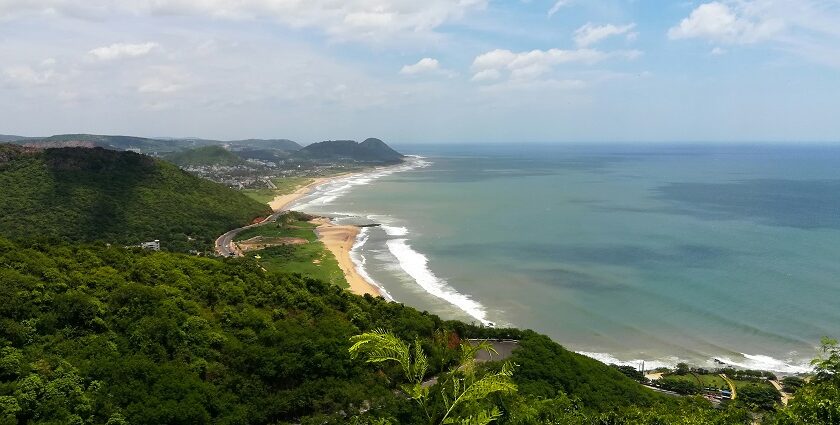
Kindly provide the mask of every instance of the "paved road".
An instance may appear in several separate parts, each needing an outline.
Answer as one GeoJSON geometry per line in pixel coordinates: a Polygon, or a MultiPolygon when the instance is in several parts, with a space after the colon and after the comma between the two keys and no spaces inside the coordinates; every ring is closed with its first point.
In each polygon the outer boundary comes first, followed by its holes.
{"type": "Polygon", "coordinates": [[[288,210],[282,209],[273,213],[260,222],[228,231],[217,239],[215,243],[216,253],[221,256],[225,257],[238,256],[242,256],[241,252],[235,249],[231,249],[234,238],[241,232],[247,229],[260,226],[273,221],[279,216],[288,210]]]}

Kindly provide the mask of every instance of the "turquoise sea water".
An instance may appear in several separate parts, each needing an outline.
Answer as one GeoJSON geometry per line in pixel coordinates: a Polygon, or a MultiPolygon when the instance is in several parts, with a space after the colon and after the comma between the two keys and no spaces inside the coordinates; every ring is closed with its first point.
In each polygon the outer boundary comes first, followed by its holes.
{"type": "Polygon", "coordinates": [[[803,370],[821,336],[840,334],[840,148],[813,146],[521,146],[404,146],[402,151],[425,157],[402,169],[365,175],[327,185],[297,204],[300,209],[334,216],[345,222],[383,224],[363,231],[353,255],[359,266],[395,300],[451,318],[531,328],[550,336],[567,347],[607,361],[667,363],[685,360],[698,365],[712,365],[714,358],[738,365],[785,371],[803,370]]]}

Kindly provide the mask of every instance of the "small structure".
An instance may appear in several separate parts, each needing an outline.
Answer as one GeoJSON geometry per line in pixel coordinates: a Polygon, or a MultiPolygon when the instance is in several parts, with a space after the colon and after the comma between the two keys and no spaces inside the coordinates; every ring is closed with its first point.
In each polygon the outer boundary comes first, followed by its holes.
{"type": "Polygon", "coordinates": [[[155,240],[153,241],[140,243],[140,247],[143,249],[147,249],[156,251],[160,251],[160,242],[159,240],[155,240]]]}

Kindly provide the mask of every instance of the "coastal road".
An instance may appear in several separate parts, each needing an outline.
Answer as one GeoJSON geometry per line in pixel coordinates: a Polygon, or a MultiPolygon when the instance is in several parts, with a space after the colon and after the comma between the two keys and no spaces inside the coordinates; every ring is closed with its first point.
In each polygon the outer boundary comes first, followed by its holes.
{"type": "Polygon", "coordinates": [[[225,257],[238,256],[242,256],[241,252],[235,249],[232,249],[232,243],[235,237],[241,232],[247,229],[260,226],[273,221],[282,214],[288,210],[285,209],[281,209],[276,211],[261,221],[256,223],[231,230],[220,236],[215,242],[216,253],[221,256],[225,257]]]}

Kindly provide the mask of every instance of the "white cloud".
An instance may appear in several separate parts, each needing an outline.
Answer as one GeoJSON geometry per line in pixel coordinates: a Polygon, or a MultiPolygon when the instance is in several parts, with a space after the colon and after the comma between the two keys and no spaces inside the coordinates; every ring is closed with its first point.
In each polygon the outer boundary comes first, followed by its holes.
{"type": "Polygon", "coordinates": [[[547,13],[548,17],[552,17],[555,14],[562,8],[569,4],[571,0],[557,0],[549,10],[547,13]]]}
{"type": "Polygon", "coordinates": [[[95,48],[89,51],[89,54],[99,60],[111,60],[144,56],[148,54],[159,45],[157,43],[149,42],[144,43],[135,44],[123,43],[116,43],[106,46],[95,48]]]}
{"type": "Polygon", "coordinates": [[[473,61],[472,68],[474,75],[472,81],[488,81],[501,78],[502,71],[508,71],[512,80],[535,80],[551,72],[556,65],[576,63],[590,65],[612,57],[620,57],[628,59],[633,59],[641,55],[640,51],[632,50],[628,51],[606,52],[590,49],[564,50],[560,49],[538,50],[517,53],[503,49],[497,49],[477,56],[473,61]]]}
{"type": "Polygon", "coordinates": [[[717,44],[740,45],[753,45],[761,43],[820,64],[840,68],[840,16],[840,0],[719,0],[699,5],[688,16],[668,31],[668,37],[673,40],[694,38],[707,40],[717,44]]]}
{"type": "Polygon", "coordinates": [[[25,86],[42,85],[47,83],[55,77],[55,73],[52,69],[42,70],[38,70],[26,65],[9,66],[3,70],[4,79],[8,82],[18,86],[25,86]]]}
{"type": "Polygon", "coordinates": [[[574,39],[577,45],[581,47],[586,47],[596,43],[608,37],[626,34],[629,39],[635,38],[636,33],[631,31],[636,25],[634,23],[618,26],[611,24],[599,26],[588,23],[574,31],[574,39]]]}
{"type": "Polygon", "coordinates": [[[717,56],[722,55],[726,53],[726,50],[720,47],[714,47],[710,52],[711,55],[717,56]]]}
{"type": "Polygon", "coordinates": [[[441,75],[450,77],[454,77],[455,75],[454,71],[447,70],[441,67],[437,59],[427,57],[419,60],[417,63],[403,66],[400,71],[400,74],[410,76],[424,74],[437,75],[441,75]]]}
{"type": "Polygon", "coordinates": [[[777,34],[784,26],[779,19],[765,19],[761,20],[751,19],[741,14],[741,16],[728,5],[720,2],[712,2],[703,4],[694,9],[688,17],[684,19],[676,26],[669,29],[668,34],[670,39],[704,38],[716,41],[734,43],[753,43],[765,40],[777,34]]]}
{"type": "Polygon", "coordinates": [[[497,80],[501,78],[501,72],[496,69],[485,69],[474,74],[470,81],[481,82],[492,81],[497,80]]]}
{"type": "Polygon", "coordinates": [[[25,13],[38,13],[100,20],[118,15],[144,16],[196,15],[229,20],[269,20],[295,28],[313,28],[323,31],[336,40],[362,40],[376,42],[392,42],[396,38],[426,38],[437,35],[434,30],[447,23],[457,21],[469,13],[482,10],[486,7],[488,0],[324,0],[297,1],[293,0],[138,0],[129,1],[109,0],[88,0],[76,2],[61,0],[0,0],[0,21],[25,13]]]}

